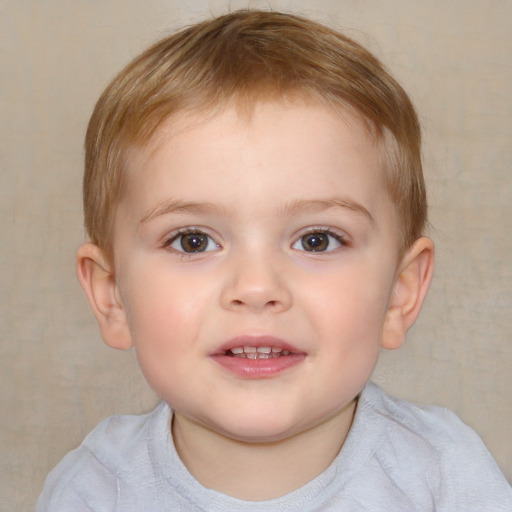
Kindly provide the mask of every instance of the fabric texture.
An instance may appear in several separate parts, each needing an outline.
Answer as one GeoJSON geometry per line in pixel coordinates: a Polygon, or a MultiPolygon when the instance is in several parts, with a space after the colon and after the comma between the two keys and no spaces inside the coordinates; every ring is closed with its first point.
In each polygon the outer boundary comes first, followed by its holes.
{"type": "Polygon", "coordinates": [[[352,427],[341,451],[331,465],[315,479],[293,492],[277,499],[254,502],[242,501],[203,487],[187,470],[176,453],[169,427],[172,413],[166,403],[161,403],[152,413],[141,416],[114,416],[104,421],[89,434],[80,447],[69,453],[49,475],[37,507],[37,512],[90,512],[195,511],[250,512],[281,511],[379,511],[493,512],[512,512],[512,489],[476,433],[464,424],[449,410],[437,407],[422,408],[385,394],[374,384],[368,383],[361,395],[352,427]]]}

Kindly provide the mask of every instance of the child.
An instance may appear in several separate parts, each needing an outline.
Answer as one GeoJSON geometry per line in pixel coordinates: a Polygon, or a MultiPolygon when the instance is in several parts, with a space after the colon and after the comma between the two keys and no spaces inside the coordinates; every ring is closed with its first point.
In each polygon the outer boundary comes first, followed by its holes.
{"type": "Polygon", "coordinates": [[[463,511],[512,511],[512,490],[478,437],[450,412],[439,408],[420,408],[388,396],[369,381],[380,348],[397,349],[419,313],[433,270],[433,244],[423,235],[427,210],[420,158],[420,129],[408,96],[372,55],[348,38],[311,21],[275,12],[241,11],[193,26],[156,44],[131,63],[108,87],[97,104],[87,131],[84,188],[85,223],[91,240],[78,250],[77,271],[106,344],[119,349],[134,347],[144,376],[163,401],[150,415],[111,417],[101,424],[50,473],[38,506],[38,511],[274,511],[278,510],[463,511]]]}

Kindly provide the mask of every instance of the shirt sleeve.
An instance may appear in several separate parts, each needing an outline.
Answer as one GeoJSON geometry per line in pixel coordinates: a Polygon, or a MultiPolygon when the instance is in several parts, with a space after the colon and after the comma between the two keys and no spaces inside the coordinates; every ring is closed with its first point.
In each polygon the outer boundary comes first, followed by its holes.
{"type": "Polygon", "coordinates": [[[90,451],[83,447],[80,447],[66,455],[58,465],[49,473],[37,505],[36,512],[110,512],[115,510],[117,497],[116,493],[117,485],[115,475],[108,471],[90,451]]]}
{"type": "Polygon", "coordinates": [[[497,464],[479,436],[470,427],[466,425],[451,411],[443,409],[441,414],[447,427],[445,435],[436,447],[442,467],[442,472],[439,489],[440,501],[443,505],[442,511],[462,510],[470,512],[475,511],[512,511],[512,488],[505,478],[497,464]]]}

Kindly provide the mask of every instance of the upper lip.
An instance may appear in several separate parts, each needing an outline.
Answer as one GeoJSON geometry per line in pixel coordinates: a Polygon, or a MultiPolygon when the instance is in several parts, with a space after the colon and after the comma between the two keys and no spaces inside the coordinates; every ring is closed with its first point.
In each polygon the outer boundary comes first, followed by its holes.
{"type": "Polygon", "coordinates": [[[270,335],[240,335],[232,338],[220,345],[211,355],[222,355],[233,348],[242,347],[274,347],[289,351],[291,354],[303,353],[303,351],[284,340],[270,335]]]}

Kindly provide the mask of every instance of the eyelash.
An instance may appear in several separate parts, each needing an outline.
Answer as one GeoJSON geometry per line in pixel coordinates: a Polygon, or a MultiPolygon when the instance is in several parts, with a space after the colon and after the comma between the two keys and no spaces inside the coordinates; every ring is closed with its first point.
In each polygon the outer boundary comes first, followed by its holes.
{"type": "MultiPolygon", "coordinates": [[[[212,242],[219,248],[220,246],[216,241],[201,228],[193,227],[188,227],[184,228],[180,228],[164,241],[163,246],[165,248],[171,248],[172,244],[173,244],[182,237],[189,235],[195,235],[204,236],[209,238],[208,245],[212,242]]],[[[188,252],[184,250],[173,249],[179,252],[183,255],[191,255],[203,252],[210,252],[205,249],[205,250],[192,251],[188,252]]]]}
{"type": "MultiPolygon", "coordinates": [[[[324,226],[314,226],[307,229],[303,232],[298,237],[292,245],[292,247],[301,242],[301,240],[309,235],[319,234],[323,235],[327,235],[328,237],[332,237],[335,241],[339,243],[340,247],[346,247],[350,245],[346,237],[342,234],[324,226]]],[[[304,252],[323,253],[329,253],[335,250],[336,249],[313,251],[315,250],[308,251],[303,248],[304,252]]]]}
{"type": "MultiPolygon", "coordinates": [[[[309,235],[326,235],[334,239],[341,247],[350,246],[345,236],[328,228],[320,226],[315,226],[309,228],[298,236],[290,247],[294,248],[299,242],[302,246],[302,249],[296,249],[300,251],[316,253],[328,253],[334,251],[336,248],[328,250],[329,245],[324,249],[317,250],[313,249],[309,251],[304,248],[303,239],[309,235]]],[[[188,235],[193,235],[204,236],[208,239],[206,248],[202,250],[182,251],[176,248],[173,249],[185,255],[191,255],[203,252],[211,252],[211,247],[208,251],[208,247],[212,241],[218,249],[221,247],[216,241],[201,228],[193,227],[188,227],[184,228],[180,228],[162,243],[164,248],[170,248],[181,237],[188,235]]],[[[182,238],[182,248],[184,249],[182,238]]],[[[328,240],[327,244],[331,244],[328,240]]]]}

